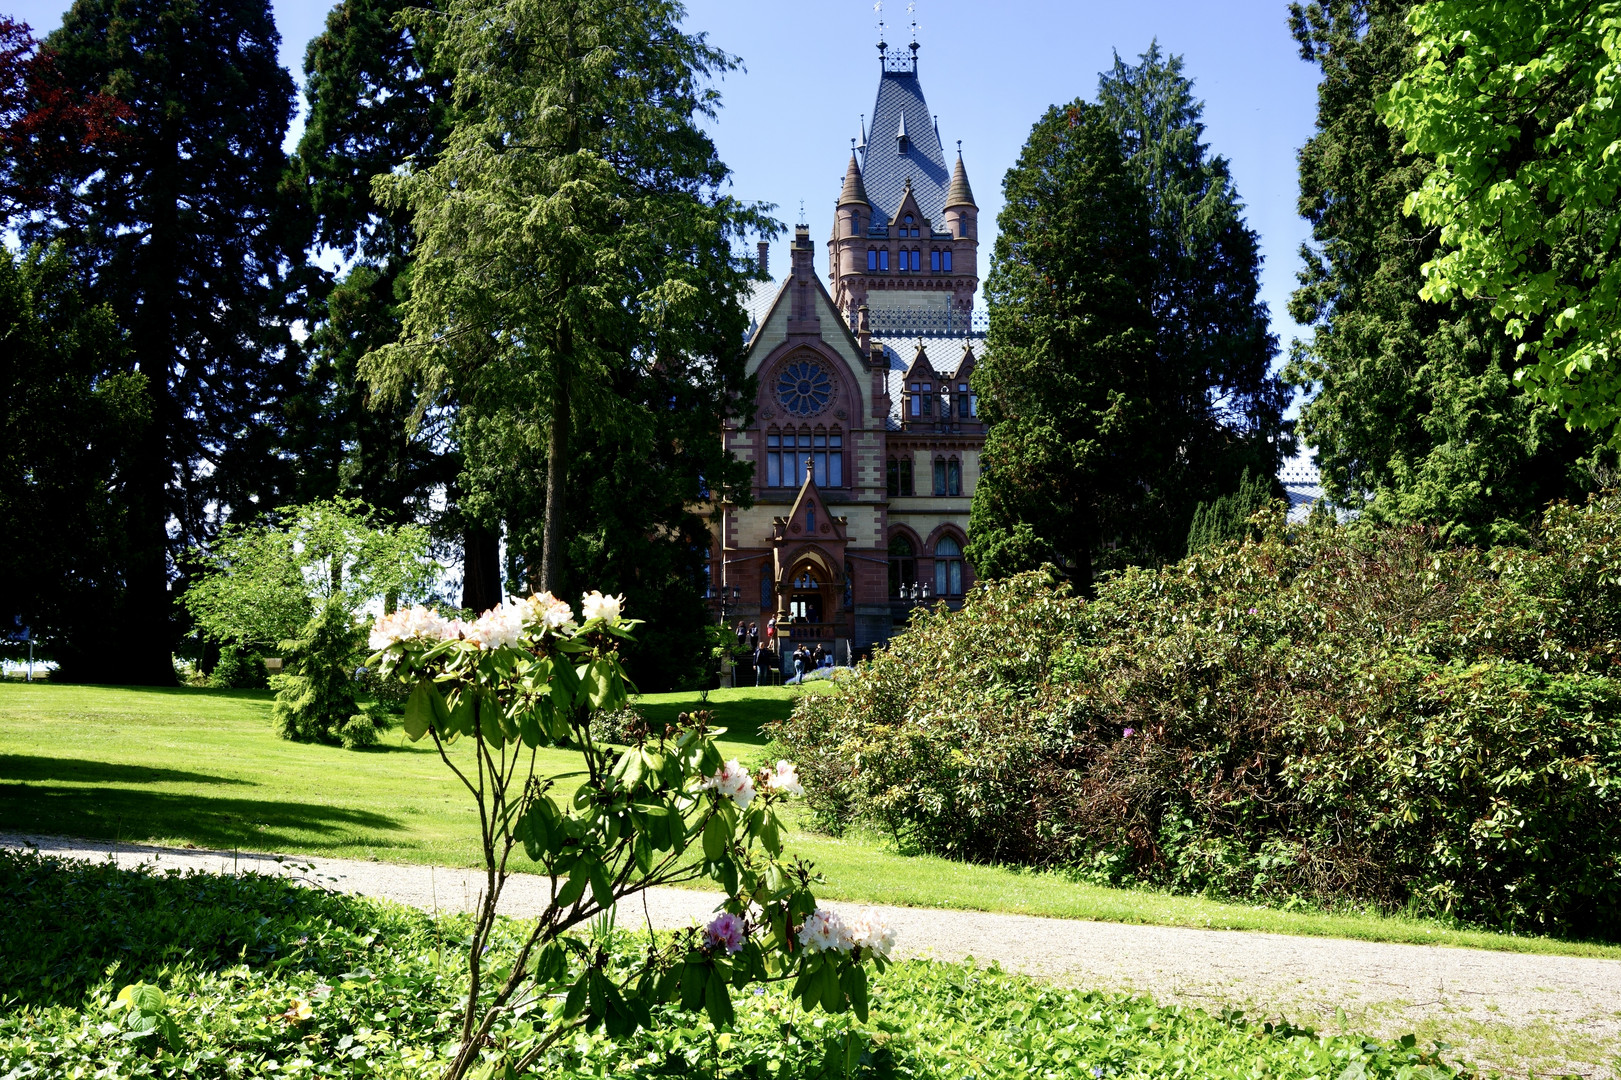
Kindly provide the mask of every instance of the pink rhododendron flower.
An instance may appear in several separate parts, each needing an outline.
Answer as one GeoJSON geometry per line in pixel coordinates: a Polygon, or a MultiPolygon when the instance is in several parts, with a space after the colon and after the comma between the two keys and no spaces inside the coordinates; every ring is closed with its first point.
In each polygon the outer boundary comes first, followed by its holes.
{"type": "Polygon", "coordinates": [[[728,912],[717,915],[705,929],[706,943],[710,949],[724,948],[727,953],[734,954],[742,950],[745,934],[744,922],[738,915],[728,912]]]}
{"type": "Polygon", "coordinates": [[[1129,727],[1124,729],[1123,734],[1124,737],[1131,737],[1135,735],[1135,729],[1129,727]]]}
{"type": "Polygon", "coordinates": [[[732,799],[740,809],[747,809],[755,794],[754,781],[748,770],[742,766],[738,760],[734,758],[725,763],[722,769],[700,783],[699,788],[703,790],[717,790],[723,795],[732,799]]]}
{"type": "Polygon", "coordinates": [[[837,913],[819,906],[798,929],[799,942],[808,950],[814,952],[832,952],[845,951],[850,948],[850,940],[844,924],[837,913]]]}
{"type": "Polygon", "coordinates": [[[804,792],[797,774],[797,766],[786,760],[779,760],[774,770],[765,774],[765,783],[768,789],[784,793],[791,796],[802,796],[804,792]]]}
{"type": "Polygon", "coordinates": [[[851,945],[887,959],[896,942],[896,932],[875,909],[865,908],[846,925],[846,936],[851,945]]]}

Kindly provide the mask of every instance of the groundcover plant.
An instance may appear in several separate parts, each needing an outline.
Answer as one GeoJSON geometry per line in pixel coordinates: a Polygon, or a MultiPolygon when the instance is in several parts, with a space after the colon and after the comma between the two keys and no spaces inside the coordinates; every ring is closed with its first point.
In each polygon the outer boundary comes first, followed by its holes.
{"type": "MultiPolygon", "coordinates": [[[[0,893],[8,913],[0,926],[0,1075],[14,1080],[115,1078],[414,1078],[435,1076],[455,1054],[469,973],[456,954],[471,942],[475,923],[467,916],[443,917],[258,876],[226,877],[76,863],[28,853],[0,851],[0,893]]],[[[1355,1077],[1442,1080],[1463,1074],[1413,1045],[1328,1036],[1120,996],[1057,988],[994,970],[914,960],[891,965],[872,982],[870,1019],[863,1024],[853,1012],[807,1014],[787,983],[758,984],[738,996],[732,1017],[723,1026],[676,1000],[648,1008],[652,1025],[618,1037],[577,1029],[535,1058],[530,1074],[569,1080],[587,1077],[913,1078],[1094,1080],[1101,1077],[1355,1077]]],[[[599,926],[588,938],[614,976],[637,969],[655,940],[599,926]]],[[[545,1005],[519,1009],[492,1033],[493,1052],[516,1051],[548,1023],[545,1005]]],[[[488,938],[490,968],[510,965],[534,924],[498,917],[488,938]]]]}

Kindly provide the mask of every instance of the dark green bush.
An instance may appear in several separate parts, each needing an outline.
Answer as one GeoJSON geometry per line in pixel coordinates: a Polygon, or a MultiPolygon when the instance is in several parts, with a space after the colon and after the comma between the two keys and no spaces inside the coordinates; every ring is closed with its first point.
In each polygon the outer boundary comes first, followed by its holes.
{"type": "Polygon", "coordinates": [[[265,689],[269,686],[267,670],[261,657],[233,645],[228,645],[221,648],[219,660],[208,678],[208,686],[221,689],[265,689]]]}
{"type": "Polygon", "coordinates": [[[1549,510],[1535,547],[1484,552],[1447,546],[1430,530],[1354,530],[1323,523],[1293,528],[1272,517],[1258,542],[1221,547],[1160,570],[1132,570],[1105,580],[1087,604],[1033,574],[982,586],[959,612],[923,615],[836,695],[804,698],[776,736],[799,762],[818,822],[834,831],[859,818],[927,851],[964,858],[1075,868],[1094,879],[1268,900],[1295,897],[1411,909],[1504,927],[1621,937],[1621,522],[1621,498],[1549,510]]]}

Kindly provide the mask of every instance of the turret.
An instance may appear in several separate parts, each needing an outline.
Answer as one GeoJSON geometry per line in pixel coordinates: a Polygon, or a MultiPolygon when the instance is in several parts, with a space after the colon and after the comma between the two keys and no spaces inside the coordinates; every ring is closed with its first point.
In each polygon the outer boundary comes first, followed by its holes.
{"type": "Polygon", "coordinates": [[[842,190],[839,198],[838,207],[842,234],[846,236],[859,236],[866,225],[870,224],[870,204],[865,189],[854,149],[852,149],[842,190]]]}
{"type": "Polygon", "coordinates": [[[966,173],[959,142],[958,155],[947,192],[945,204],[947,228],[953,236],[960,238],[977,238],[977,209],[966,173]]]}

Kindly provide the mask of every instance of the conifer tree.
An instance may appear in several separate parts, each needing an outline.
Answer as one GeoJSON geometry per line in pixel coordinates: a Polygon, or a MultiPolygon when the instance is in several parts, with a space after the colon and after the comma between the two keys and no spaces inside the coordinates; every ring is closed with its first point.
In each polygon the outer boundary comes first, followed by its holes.
{"type": "Polygon", "coordinates": [[[1147,199],[1122,158],[1117,134],[1100,108],[1080,100],[1049,109],[1036,125],[1004,183],[1005,203],[986,286],[991,318],[985,354],[972,376],[989,427],[971,509],[967,554],[982,577],[996,577],[1050,563],[1088,592],[1104,545],[1133,535],[1144,514],[1144,494],[1166,469],[1153,376],[1153,317],[1147,301],[1152,280],[1147,199]]]}
{"type": "Polygon", "coordinates": [[[65,88],[81,97],[109,91],[128,111],[117,135],[72,158],[73,216],[34,220],[23,226],[24,237],[61,243],[87,293],[107,303],[126,335],[128,365],[145,376],[145,423],[122,492],[129,537],[114,625],[101,628],[102,678],[132,682],[173,682],[171,652],[175,638],[171,589],[189,547],[207,538],[214,515],[251,514],[256,506],[276,505],[289,476],[277,448],[280,402],[295,388],[298,359],[288,331],[287,270],[298,263],[305,244],[282,211],[278,188],[286,165],[281,146],[294,103],[292,78],[276,62],[279,41],[266,0],[220,0],[207,4],[141,0],[77,0],[46,43],[65,88]]]}
{"type": "Polygon", "coordinates": [[[1288,395],[1282,381],[1270,371],[1277,349],[1266,304],[1259,299],[1260,241],[1245,221],[1226,158],[1211,154],[1203,140],[1202,106],[1178,56],[1164,56],[1155,41],[1133,66],[1116,57],[1114,67],[1100,77],[1098,102],[1120,138],[1127,169],[1146,196],[1153,275],[1148,301],[1154,322],[1155,407],[1165,441],[1175,445],[1166,470],[1147,478],[1153,489],[1132,555],[1149,562],[1179,558],[1193,508],[1198,502],[1236,491],[1246,469],[1264,477],[1275,473],[1288,442],[1282,416],[1288,395]]]}
{"type": "Polygon", "coordinates": [[[1435,256],[1439,235],[1403,211],[1407,194],[1419,187],[1433,163],[1403,149],[1404,141],[1381,120],[1374,103],[1412,66],[1414,40],[1405,23],[1411,0],[1324,0],[1291,6],[1291,26],[1304,58],[1322,68],[1316,132],[1300,153],[1300,210],[1312,226],[1315,244],[1302,249],[1305,263],[1289,308],[1296,321],[1314,327],[1311,340],[1296,343],[1284,377],[1314,396],[1301,410],[1298,432],[1315,453],[1328,499],[1372,522],[1420,522],[1439,526],[1460,543],[1488,543],[1521,537],[1549,500],[1579,497],[1591,484],[1597,438],[1569,431],[1554,409],[1524,394],[1513,385],[1514,347],[1491,316],[1489,301],[1428,302],[1420,298],[1423,264],[1435,256]]]}
{"type": "MultiPolygon", "coordinates": [[[[378,182],[384,205],[410,208],[416,244],[402,339],[369,355],[363,370],[374,385],[395,395],[415,391],[419,415],[455,404],[457,438],[465,459],[463,499],[485,499],[504,516],[516,575],[534,588],[568,589],[575,460],[586,447],[618,443],[658,453],[682,429],[695,463],[706,439],[717,444],[722,415],[741,406],[744,314],[738,300],[754,264],[731,249],[746,233],[775,230],[762,211],[719,194],[728,174],[699,123],[716,108],[706,77],[733,66],[734,60],[680,29],[681,7],[663,2],[628,6],[605,0],[455,0],[421,24],[456,87],[451,129],[436,161],[378,182]],[[680,407],[695,412],[676,425],[666,413],[680,407]]],[[[720,462],[702,477],[718,494],[738,483],[737,471],[720,462]]],[[[640,456],[613,458],[614,471],[653,467],[640,456]]],[[[660,536],[656,514],[628,527],[660,536]]],[[[698,475],[691,475],[682,500],[698,497],[698,475]]]]}

